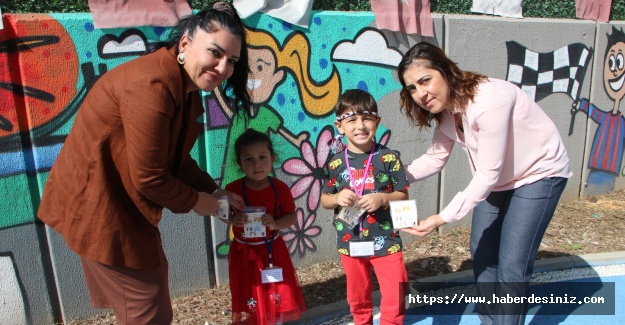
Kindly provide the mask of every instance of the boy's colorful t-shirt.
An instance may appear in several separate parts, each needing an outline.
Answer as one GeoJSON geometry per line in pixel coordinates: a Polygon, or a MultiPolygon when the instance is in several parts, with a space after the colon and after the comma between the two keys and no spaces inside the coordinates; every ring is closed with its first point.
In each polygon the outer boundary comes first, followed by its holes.
{"type": "MultiPolygon", "coordinates": [[[[409,188],[409,184],[398,153],[380,144],[376,144],[376,148],[367,174],[364,178],[365,184],[363,195],[371,193],[401,191],[409,188]]],[[[384,206],[372,213],[366,212],[362,217],[362,238],[374,240],[374,256],[383,256],[402,251],[402,243],[398,233],[394,229],[389,207],[384,206]]],[[[346,188],[356,191],[351,185],[344,152],[340,152],[332,156],[326,168],[327,178],[323,186],[322,192],[328,194],[335,194],[346,188]]],[[[337,232],[337,248],[340,254],[349,255],[349,241],[360,237],[360,224],[350,229],[346,223],[336,217],[342,207],[338,207],[335,211],[335,217],[333,224],[337,232]]],[[[363,175],[370,153],[356,153],[348,152],[349,164],[354,181],[359,190],[363,179],[363,175]]]]}

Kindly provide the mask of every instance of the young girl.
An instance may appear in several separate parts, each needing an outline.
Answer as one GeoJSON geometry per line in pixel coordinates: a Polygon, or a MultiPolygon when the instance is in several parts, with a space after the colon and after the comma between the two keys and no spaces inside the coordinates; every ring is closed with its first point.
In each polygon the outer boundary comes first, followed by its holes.
{"type": "Polygon", "coordinates": [[[288,186],[283,182],[269,176],[275,159],[275,155],[271,141],[268,135],[248,128],[235,142],[236,161],[246,176],[226,185],[226,189],[240,195],[244,200],[247,207],[264,207],[267,211],[259,218],[266,230],[266,237],[253,237],[252,231],[245,231],[250,225],[248,215],[242,212],[229,215],[229,223],[233,225],[234,239],[230,248],[228,259],[229,267],[230,286],[232,297],[232,320],[234,324],[280,324],[284,321],[297,319],[305,308],[305,301],[287,248],[278,230],[290,227],[296,220],[295,203],[288,186]]]}

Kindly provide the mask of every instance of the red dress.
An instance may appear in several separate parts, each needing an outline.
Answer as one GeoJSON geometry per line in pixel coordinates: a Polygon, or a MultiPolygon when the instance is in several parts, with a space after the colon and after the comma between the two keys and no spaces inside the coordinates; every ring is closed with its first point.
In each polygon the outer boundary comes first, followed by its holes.
{"type": "MultiPolygon", "coordinates": [[[[234,239],[230,247],[228,258],[229,268],[230,287],[232,298],[232,324],[278,324],[282,322],[297,319],[306,308],[302,291],[286,245],[278,231],[273,232],[275,236],[273,241],[272,248],[273,266],[282,268],[283,282],[263,284],[261,280],[261,270],[269,266],[268,257],[268,247],[262,238],[243,238],[243,228],[233,226],[234,239]]],[[[268,186],[261,190],[254,190],[248,187],[243,190],[243,178],[226,185],[225,189],[240,195],[246,199],[246,206],[262,206],[266,208],[267,213],[277,218],[295,211],[295,204],[289,188],[284,182],[273,179],[274,186],[268,186]],[[275,214],[276,198],[279,213],[275,214]]],[[[267,240],[270,244],[272,232],[267,228],[267,240]]]]}

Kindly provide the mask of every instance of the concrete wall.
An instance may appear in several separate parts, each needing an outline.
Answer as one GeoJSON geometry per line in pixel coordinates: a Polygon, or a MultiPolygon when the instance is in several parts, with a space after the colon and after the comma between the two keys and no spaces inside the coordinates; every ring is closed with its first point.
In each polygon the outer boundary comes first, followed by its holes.
{"type": "MultiPolygon", "coordinates": [[[[394,69],[402,54],[417,41],[426,40],[439,45],[464,69],[482,72],[494,78],[517,80],[530,89],[529,75],[519,76],[517,67],[510,68],[510,63],[525,54],[524,62],[545,68],[550,62],[561,62],[563,48],[574,47],[587,50],[589,60],[576,69],[579,91],[536,93],[536,99],[558,126],[568,150],[574,175],[567,185],[564,198],[603,193],[625,187],[622,159],[625,121],[619,111],[624,92],[622,56],[610,58],[613,49],[625,49],[624,21],[607,24],[576,20],[514,19],[480,16],[435,15],[435,38],[422,38],[376,30],[372,13],[318,12],[313,15],[309,29],[302,29],[261,14],[245,20],[250,29],[250,57],[263,57],[270,64],[261,71],[253,64],[254,77],[264,86],[252,94],[257,117],[250,122],[256,128],[270,133],[280,156],[274,167],[276,175],[290,185],[298,206],[298,222],[284,233],[295,264],[301,266],[338,258],[330,212],[321,208],[318,202],[323,163],[327,157],[326,140],[334,134],[331,109],[338,95],[348,88],[368,89],[379,102],[382,118],[378,139],[401,152],[404,162],[412,161],[427,149],[432,133],[411,128],[399,111],[399,83],[394,69]],[[589,115],[582,111],[571,118],[571,105],[584,98],[597,108],[589,115]],[[509,50],[515,44],[528,50],[509,50]],[[555,50],[557,61],[548,59],[555,50]]],[[[134,58],[150,43],[165,38],[166,29],[150,27],[95,30],[89,14],[69,14],[3,15],[4,30],[0,31],[0,186],[0,324],[44,324],[88,317],[99,311],[90,307],[77,255],[69,250],[61,237],[38,221],[35,215],[47,175],[71,126],[73,117],[89,88],[99,76],[121,63],[134,58]]],[[[226,224],[193,214],[175,215],[166,211],[160,227],[170,264],[172,296],[178,296],[227,281],[227,264],[225,259],[231,239],[226,224]]],[[[220,105],[221,91],[205,95],[208,114],[204,117],[206,126],[193,155],[222,184],[241,176],[232,158],[231,144],[244,127],[220,105]]],[[[433,215],[470,181],[471,174],[463,153],[457,149],[443,173],[412,186],[409,194],[418,200],[419,215],[433,215]]],[[[551,74],[543,72],[540,81],[551,74]]],[[[466,218],[458,224],[466,224],[471,218],[466,218]]]]}

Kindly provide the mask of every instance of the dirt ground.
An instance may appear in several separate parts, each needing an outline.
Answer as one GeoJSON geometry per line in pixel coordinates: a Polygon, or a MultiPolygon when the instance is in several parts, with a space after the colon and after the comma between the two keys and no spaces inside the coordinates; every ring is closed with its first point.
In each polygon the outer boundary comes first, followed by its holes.
{"type": "MultiPolygon", "coordinates": [[[[621,190],[601,196],[581,198],[577,200],[561,201],[549,226],[538,253],[538,259],[584,254],[625,250],[625,191],[621,190]]],[[[456,229],[443,235],[433,233],[424,238],[409,244],[403,249],[410,280],[464,270],[471,269],[469,246],[469,229],[456,229]]],[[[211,289],[201,290],[191,295],[173,300],[174,318],[173,324],[228,324],[230,319],[230,290],[226,285],[211,289]]],[[[309,309],[322,305],[345,299],[345,276],[338,260],[335,262],[323,263],[300,268],[297,271],[307,304],[309,309]]],[[[88,320],[72,321],[70,325],[87,324],[116,324],[113,313],[106,313],[88,320]]],[[[374,290],[378,290],[377,283],[374,290]]]]}

